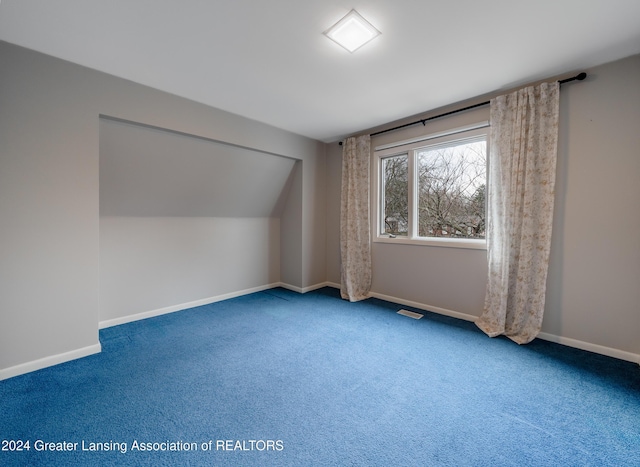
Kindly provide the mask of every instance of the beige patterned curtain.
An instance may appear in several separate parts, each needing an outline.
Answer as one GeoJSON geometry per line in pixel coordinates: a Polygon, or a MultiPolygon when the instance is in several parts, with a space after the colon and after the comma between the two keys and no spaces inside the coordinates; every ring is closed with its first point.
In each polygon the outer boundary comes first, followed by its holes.
{"type": "Polygon", "coordinates": [[[489,270],[484,312],[475,324],[491,337],[503,334],[519,344],[525,344],[534,339],[541,329],[544,307],[553,215],[559,108],[559,84],[555,82],[525,88],[511,94],[492,99],[490,115],[491,124],[490,139],[487,241],[489,270]]]}
{"type": "Polygon", "coordinates": [[[343,147],[342,175],[340,240],[341,248],[341,297],[353,302],[368,298],[371,284],[371,254],[369,209],[370,149],[370,135],[351,137],[346,140],[343,147]]]}

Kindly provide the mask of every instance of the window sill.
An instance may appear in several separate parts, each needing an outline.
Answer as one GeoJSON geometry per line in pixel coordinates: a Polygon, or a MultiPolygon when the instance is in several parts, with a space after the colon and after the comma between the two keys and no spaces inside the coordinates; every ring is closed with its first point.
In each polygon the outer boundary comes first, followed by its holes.
{"type": "Polygon", "coordinates": [[[434,237],[432,238],[411,238],[398,236],[394,238],[387,236],[378,236],[373,239],[373,243],[381,243],[411,245],[451,248],[472,249],[487,250],[486,240],[443,238],[434,237]]]}

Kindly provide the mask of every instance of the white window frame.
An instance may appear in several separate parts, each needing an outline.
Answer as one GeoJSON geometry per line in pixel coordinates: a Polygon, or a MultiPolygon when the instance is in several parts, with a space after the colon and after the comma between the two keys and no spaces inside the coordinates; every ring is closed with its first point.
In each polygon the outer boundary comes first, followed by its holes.
{"type": "MultiPolygon", "coordinates": [[[[375,147],[374,152],[372,199],[373,207],[373,242],[380,243],[390,243],[471,249],[486,249],[486,240],[442,237],[417,237],[417,177],[415,176],[416,160],[415,151],[422,149],[442,145],[450,142],[476,139],[485,136],[488,154],[489,149],[488,120],[474,124],[446,131],[375,147]],[[408,201],[409,219],[407,236],[391,236],[381,232],[381,223],[383,207],[380,196],[382,183],[381,174],[382,160],[389,157],[403,155],[408,154],[408,193],[409,197],[408,201]]],[[[487,178],[489,172],[487,167],[487,178]]]]}

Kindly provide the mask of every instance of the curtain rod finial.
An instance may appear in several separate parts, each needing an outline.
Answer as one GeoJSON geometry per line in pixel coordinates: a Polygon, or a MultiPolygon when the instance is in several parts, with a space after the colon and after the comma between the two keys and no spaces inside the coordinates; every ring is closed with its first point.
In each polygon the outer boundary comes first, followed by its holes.
{"type": "Polygon", "coordinates": [[[583,80],[587,77],[587,74],[585,72],[581,72],[576,76],[576,80],[582,81],[583,80]]]}

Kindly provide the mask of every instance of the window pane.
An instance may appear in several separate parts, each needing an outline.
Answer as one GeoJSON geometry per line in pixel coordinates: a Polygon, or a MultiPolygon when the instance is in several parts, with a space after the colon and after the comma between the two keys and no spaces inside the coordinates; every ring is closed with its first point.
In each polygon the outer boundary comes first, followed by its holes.
{"type": "Polygon", "coordinates": [[[408,155],[403,155],[385,158],[381,160],[382,164],[382,190],[383,196],[381,209],[382,213],[381,232],[384,234],[401,235],[406,236],[408,232],[408,155]]]}
{"type": "Polygon", "coordinates": [[[418,179],[418,235],[422,237],[444,237],[485,239],[485,199],[486,177],[486,140],[463,141],[453,142],[449,145],[423,149],[416,151],[418,179]]]}

